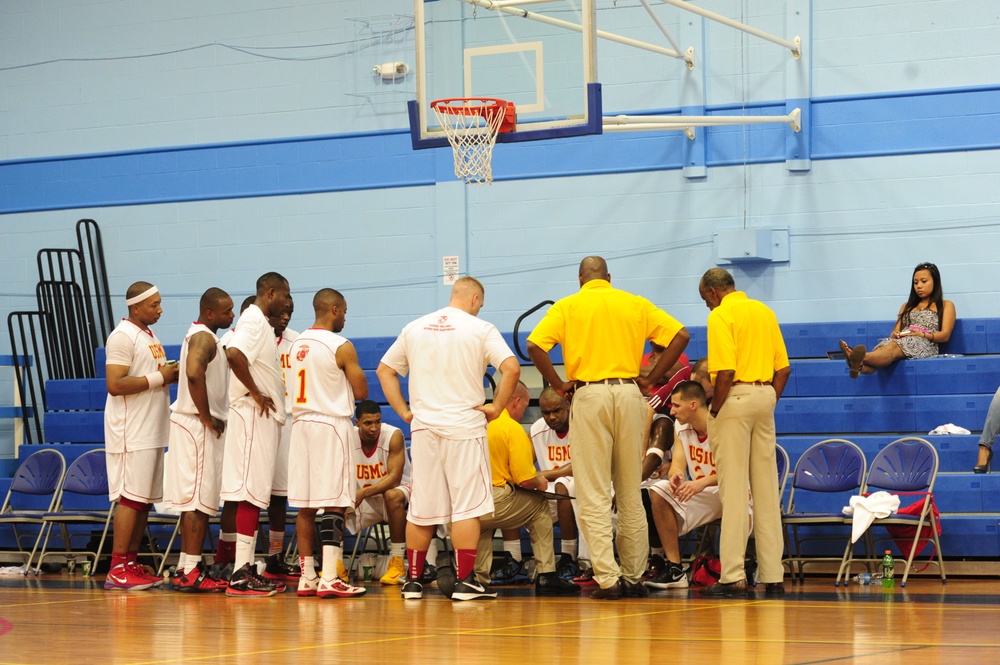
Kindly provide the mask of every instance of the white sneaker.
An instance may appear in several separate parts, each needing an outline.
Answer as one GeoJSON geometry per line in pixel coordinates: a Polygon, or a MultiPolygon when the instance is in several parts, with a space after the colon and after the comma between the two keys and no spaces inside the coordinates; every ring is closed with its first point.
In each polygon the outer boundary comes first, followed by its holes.
{"type": "Polygon", "coordinates": [[[344,583],[341,579],[336,579],[331,582],[321,579],[315,592],[318,598],[332,598],[330,597],[344,598],[359,597],[364,595],[367,590],[363,587],[357,587],[344,583]]]}
{"type": "Polygon", "coordinates": [[[319,583],[319,577],[308,578],[303,574],[299,579],[297,591],[297,595],[305,597],[312,596],[316,596],[319,583]]]}

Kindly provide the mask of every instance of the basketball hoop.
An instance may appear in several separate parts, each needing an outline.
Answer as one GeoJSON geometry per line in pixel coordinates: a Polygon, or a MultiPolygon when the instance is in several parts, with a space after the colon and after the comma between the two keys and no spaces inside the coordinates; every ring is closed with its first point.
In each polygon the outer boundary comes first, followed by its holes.
{"type": "Polygon", "coordinates": [[[492,183],[491,156],[498,134],[516,130],[516,111],[514,103],[492,98],[454,98],[435,100],[430,104],[453,149],[455,175],[468,184],[492,183]]]}

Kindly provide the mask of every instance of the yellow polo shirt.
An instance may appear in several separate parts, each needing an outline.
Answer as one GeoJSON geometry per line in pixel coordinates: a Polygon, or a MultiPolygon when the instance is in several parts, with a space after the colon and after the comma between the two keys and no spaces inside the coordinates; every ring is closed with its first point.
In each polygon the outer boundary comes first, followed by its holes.
{"type": "Polygon", "coordinates": [[[717,373],[726,370],[735,370],[734,382],[771,381],[776,371],[790,365],[786,349],[775,313],[762,303],[748,298],[744,292],[736,291],[725,295],[719,305],[709,313],[707,325],[708,351],[708,367],[713,383],[717,373]]]}
{"type": "Polygon", "coordinates": [[[646,339],[666,347],[683,327],[681,323],[646,299],[612,287],[608,281],[596,279],[585,283],[577,293],[561,299],[549,308],[545,316],[534,329],[527,339],[547,352],[557,344],[561,345],[568,380],[595,381],[610,378],[636,378],[639,374],[639,366],[646,339]]]}
{"type": "Polygon", "coordinates": [[[492,485],[503,486],[509,482],[516,485],[535,477],[537,473],[534,465],[531,441],[521,424],[513,420],[506,409],[486,427],[492,474],[492,485]]]}

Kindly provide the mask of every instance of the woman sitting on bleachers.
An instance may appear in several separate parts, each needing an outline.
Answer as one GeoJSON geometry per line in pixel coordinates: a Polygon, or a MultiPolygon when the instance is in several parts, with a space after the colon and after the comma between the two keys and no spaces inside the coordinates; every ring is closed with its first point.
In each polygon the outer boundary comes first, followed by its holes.
{"type": "Polygon", "coordinates": [[[944,300],[939,270],[933,263],[921,263],[914,268],[909,299],[900,309],[896,323],[889,337],[881,340],[870,353],[863,344],[851,347],[842,339],[840,343],[850,369],[850,378],[856,378],[860,374],[870,374],[903,358],[924,358],[936,356],[939,352],[939,344],[949,341],[956,319],[955,307],[952,301],[944,300]]]}

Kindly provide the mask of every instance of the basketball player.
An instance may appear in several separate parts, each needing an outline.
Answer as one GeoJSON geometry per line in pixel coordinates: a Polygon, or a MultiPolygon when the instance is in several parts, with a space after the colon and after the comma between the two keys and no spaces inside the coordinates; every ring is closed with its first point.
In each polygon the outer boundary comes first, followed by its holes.
{"type": "MultiPolygon", "coordinates": [[[[542,417],[531,426],[530,435],[540,474],[549,481],[548,491],[571,497],[575,496],[570,452],[569,421],[570,408],[568,400],[556,392],[550,385],[539,394],[539,406],[542,417]]],[[[576,562],[578,551],[578,534],[575,515],[575,500],[560,500],[552,502],[560,526],[561,546],[561,555],[556,567],[561,576],[572,578],[578,570],[576,562]]]]}
{"type": "Polygon", "coordinates": [[[665,476],[649,483],[651,505],[656,528],[665,552],[667,566],[659,575],[644,582],[646,586],[656,589],[688,588],[688,581],[681,566],[679,537],[698,527],[721,517],[722,507],[718,492],[718,479],[708,435],[709,414],[705,392],[697,381],[685,381],[676,386],[671,395],[671,412],[675,419],[673,453],[669,471],[665,476]]]}
{"type": "Polygon", "coordinates": [[[269,272],[258,278],[256,299],[241,316],[225,351],[231,372],[229,386],[230,408],[226,432],[221,499],[238,503],[236,514],[237,537],[234,569],[226,593],[230,596],[272,596],[279,589],[257,575],[253,562],[257,527],[260,510],[268,506],[281,427],[286,418],[284,394],[285,390],[277,355],[274,331],[267,318],[282,313],[288,305],[289,282],[277,272],[269,272]]]}
{"type": "Polygon", "coordinates": [[[404,561],[405,553],[406,511],[410,495],[410,462],[406,454],[404,437],[400,429],[382,422],[380,406],[370,399],[358,404],[356,412],[356,429],[358,436],[354,442],[352,459],[357,483],[356,508],[348,517],[348,529],[357,535],[368,526],[388,521],[390,536],[390,558],[386,572],[380,579],[380,583],[391,585],[403,584],[406,571],[404,561]]]}
{"type": "MultiPolygon", "coordinates": [[[[269,538],[269,548],[263,578],[271,580],[298,582],[301,570],[288,564],[283,556],[286,525],[288,481],[288,455],[291,433],[291,418],[287,418],[282,427],[274,468],[274,474],[268,510],[269,538]]],[[[291,393],[293,378],[289,372],[290,366],[289,356],[292,343],[300,334],[287,327],[294,310],[292,298],[289,298],[288,308],[277,317],[271,317],[269,321],[274,329],[285,390],[286,413],[291,414],[291,393]]]]}
{"type": "Polygon", "coordinates": [[[357,434],[352,424],[355,398],[367,399],[368,389],[365,374],[360,367],[354,345],[339,334],[345,325],[347,305],[342,293],[325,287],[315,294],[313,304],[316,319],[312,327],[301,334],[291,347],[290,374],[293,382],[292,401],[293,424],[289,460],[289,503],[299,509],[296,524],[301,570],[297,595],[325,598],[349,598],[365,595],[366,589],[349,585],[338,577],[338,563],[342,561],[346,510],[355,506],[355,481],[351,454],[357,434]],[[320,526],[322,550],[322,578],[317,580],[314,557],[314,534],[318,509],[324,510],[320,526]]]}
{"type": "Polygon", "coordinates": [[[227,582],[209,577],[201,561],[209,518],[218,512],[224,442],[223,436],[228,415],[228,400],[227,389],[228,365],[217,333],[220,328],[229,328],[234,320],[233,301],[225,291],[214,287],[207,290],[200,299],[199,317],[188,330],[181,347],[180,366],[186,376],[178,385],[177,399],[171,406],[168,467],[166,495],[173,508],[182,513],[180,526],[181,543],[177,574],[171,581],[171,589],[184,592],[225,591],[227,582]]]}
{"type": "MultiPolygon", "coordinates": [[[[212,578],[229,580],[233,571],[233,564],[235,560],[235,555],[237,535],[236,530],[236,515],[238,503],[224,500],[220,517],[220,530],[217,551],[213,563],[209,568],[209,573],[212,578]]],[[[220,343],[224,351],[235,332],[234,328],[224,333],[220,339],[220,343]]],[[[240,311],[241,316],[256,299],[256,295],[252,295],[245,298],[241,304],[240,311]]]]}
{"type": "Polygon", "coordinates": [[[456,600],[496,597],[476,580],[474,566],[480,531],[480,517],[494,511],[486,433],[486,423],[499,417],[519,381],[520,365],[495,326],[477,318],[485,297],[481,282],[466,275],[453,284],[449,306],[409,323],[381,360],[376,372],[387,400],[404,422],[411,423],[412,493],[406,534],[409,581],[401,589],[404,600],[422,598],[421,578],[429,545],[437,524],[452,521],[452,539],[456,552],[458,578],[451,597],[456,600]],[[489,364],[500,370],[502,376],[491,404],[484,405],[483,374],[489,364]],[[398,375],[410,375],[409,388],[413,412],[403,397],[398,375]]]}
{"type": "Polygon", "coordinates": [[[106,383],[108,394],[104,416],[106,453],[110,500],[120,502],[115,511],[111,567],[104,584],[106,589],[143,590],[162,583],[162,578],[147,574],[137,563],[138,550],[152,504],[162,499],[163,449],[168,440],[169,396],[168,384],[177,382],[178,368],[176,364],[168,364],[162,344],[150,328],[162,315],[161,297],[156,286],[141,281],[131,285],[125,294],[129,316],[116,327],[107,340],[106,383]]]}

